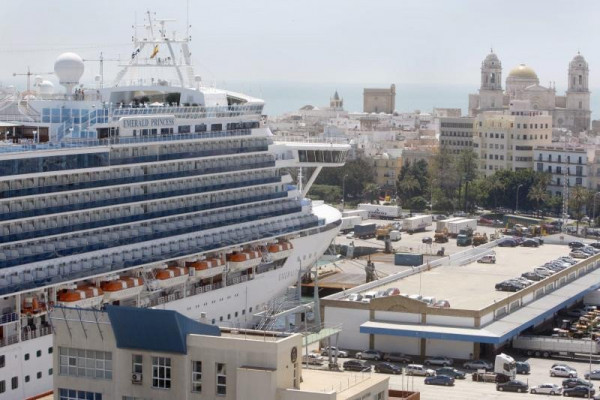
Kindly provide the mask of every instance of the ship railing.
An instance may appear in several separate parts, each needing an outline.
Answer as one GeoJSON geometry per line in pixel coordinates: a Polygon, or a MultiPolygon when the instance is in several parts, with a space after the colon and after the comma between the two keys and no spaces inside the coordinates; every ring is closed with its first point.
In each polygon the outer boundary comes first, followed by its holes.
{"type": "Polygon", "coordinates": [[[11,313],[6,313],[1,316],[0,317],[0,325],[5,324],[12,322],[14,322],[18,320],[18,314],[15,312],[9,312],[11,313]]]}
{"type": "Polygon", "coordinates": [[[52,333],[52,331],[50,327],[38,327],[37,329],[22,333],[22,341],[24,341],[29,340],[48,335],[52,333]]]}
{"type": "Polygon", "coordinates": [[[16,334],[12,335],[11,335],[1,338],[0,341],[0,347],[2,347],[14,344],[19,342],[19,336],[16,334]]]}
{"type": "Polygon", "coordinates": [[[279,142],[286,143],[284,142],[303,143],[331,144],[348,144],[349,140],[345,138],[334,138],[312,137],[293,136],[283,135],[274,135],[271,139],[275,142],[279,142]]]}

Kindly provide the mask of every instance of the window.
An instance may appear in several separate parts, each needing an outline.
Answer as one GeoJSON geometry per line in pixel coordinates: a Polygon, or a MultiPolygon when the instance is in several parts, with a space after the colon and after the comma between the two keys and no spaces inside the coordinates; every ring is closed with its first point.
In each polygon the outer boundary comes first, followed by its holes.
{"type": "Polygon", "coordinates": [[[6,390],[6,384],[5,380],[1,380],[3,381],[0,381],[0,393],[4,393],[6,390]]]}
{"type": "Polygon", "coordinates": [[[0,355],[0,368],[4,367],[5,365],[5,355],[0,355]]]}
{"type": "Polygon", "coordinates": [[[216,366],[216,391],[217,395],[226,395],[226,364],[222,363],[217,363],[216,366]]]}
{"type": "Polygon", "coordinates": [[[53,347],[49,347],[48,350],[48,354],[52,354],[53,352],[53,347]]]}
{"type": "Polygon", "coordinates": [[[142,374],[143,370],[143,355],[133,354],[132,357],[132,373],[136,374],[137,373],[142,374]]]}
{"type": "Polygon", "coordinates": [[[207,128],[206,124],[198,124],[200,125],[195,125],[195,132],[198,133],[202,132],[206,132],[207,128]]]}
{"type": "Polygon", "coordinates": [[[53,375],[53,368],[50,368],[48,371],[48,375],[51,376],[53,375]]]}
{"type": "Polygon", "coordinates": [[[37,379],[41,379],[42,377],[42,372],[40,371],[39,370],[36,374],[37,379]]]}
{"type": "Polygon", "coordinates": [[[11,389],[14,390],[18,388],[18,377],[13,377],[11,380],[11,389]]]}
{"type": "Polygon", "coordinates": [[[28,375],[26,375],[24,379],[24,380],[27,384],[30,380],[30,376],[28,375]]]}
{"type": "Polygon", "coordinates": [[[192,361],[192,391],[195,392],[201,392],[202,388],[202,383],[201,385],[202,377],[202,362],[200,361],[192,361]]]}
{"type": "Polygon", "coordinates": [[[36,357],[41,357],[42,353],[42,352],[41,350],[37,350],[36,353],[36,357]]]}
{"type": "Polygon", "coordinates": [[[83,399],[88,400],[102,400],[102,394],[100,393],[89,392],[78,390],[59,388],[59,400],[79,400],[83,399]]]}
{"type": "Polygon", "coordinates": [[[28,361],[30,357],[29,353],[26,353],[24,356],[24,360],[27,361],[28,361]]]}
{"type": "Polygon", "coordinates": [[[222,131],[222,124],[212,124],[211,127],[211,131],[222,131]]]}
{"type": "Polygon", "coordinates": [[[190,125],[184,125],[182,126],[178,126],[178,133],[190,133],[190,125]]]}
{"type": "Polygon", "coordinates": [[[156,388],[169,389],[171,388],[171,359],[167,357],[152,357],[153,372],[152,373],[153,380],[152,381],[152,387],[156,388]]]}
{"type": "Polygon", "coordinates": [[[78,377],[83,377],[99,379],[112,379],[112,354],[108,352],[59,347],[59,374],[78,377]]]}

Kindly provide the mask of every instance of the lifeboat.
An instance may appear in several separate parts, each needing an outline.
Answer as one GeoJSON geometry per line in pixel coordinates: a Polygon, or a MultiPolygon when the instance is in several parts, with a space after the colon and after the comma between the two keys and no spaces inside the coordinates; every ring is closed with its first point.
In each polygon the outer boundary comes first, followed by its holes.
{"type": "Polygon", "coordinates": [[[104,302],[110,302],[117,301],[139,295],[144,288],[143,283],[141,278],[122,276],[120,277],[114,277],[104,281],[102,281],[100,286],[104,293],[104,302]]]}
{"type": "Polygon", "coordinates": [[[194,269],[195,273],[189,275],[195,280],[204,279],[213,276],[218,275],[224,272],[226,265],[224,258],[216,257],[212,258],[207,258],[203,260],[198,260],[194,261],[186,262],[186,267],[190,269],[194,269]]]}
{"type": "Polygon", "coordinates": [[[236,252],[227,255],[227,260],[229,263],[230,271],[245,270],[257,266],[261,263],[262,259],[262,252],[255,250],[246,250],[244,251],[236,252]]]}
{"type": "Polygon", "coordinates": [[[155,270],[155,280],[150,281],[149,285],[152,290],[163,289],[183,284],[187,281],[189,277],[188,272],[188,268],[184,267],[173,266],[155,270]]]}
{"type": "Polygon", "coordinates": [[[274,261],[284,259],[290,256],[292,252],[293,248],[293,244],[287,241],[282,241],[277,243],[268,245],[267,248],[272,260],[274,261]]]}
{"type": "Polygon", "coordinates": [[[43,313],[47,311],[46,304],[42,302],[40,302],[37,296],[26,296],[22,302],[21,313],[28,316],[37,315],[43,313]]]}
{"type": "Polygon", "coordinates": [[[58,304],[65,306],[86,308],[97,307],[102,303],[103,297],[103,289],[91,285],[81,285],[74,288],[62,289],[57,295],[57,300],[58,304]]]}

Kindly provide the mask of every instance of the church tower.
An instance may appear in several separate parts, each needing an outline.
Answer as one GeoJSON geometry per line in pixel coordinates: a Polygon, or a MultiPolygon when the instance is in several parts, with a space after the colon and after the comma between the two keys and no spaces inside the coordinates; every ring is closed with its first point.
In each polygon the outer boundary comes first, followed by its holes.
{"type": "Polygon", "coordinates": [[[331,98],[330,99],[330,108],[336,110],[343,110],[343,101],[342,97],[341,99],[336,89],[333,97],[331,98]]]}
{"type": "Polygon", "coordinates": [[[482,111],[488,110],[501,109],[503,105],[502,76],[502,65],[496,54],[492,50],[490,54],[488,54],[482,63],[481,68],[481,83],[479,93],[479,109],[482,111]]]}
{"type": "Polygon", "coordinates": [[[566,118],[565,125],[575,132],[578,132],[589,129],[591,116],[590,104],[589,77],[589,69],[588,64],[584,57],[578,53],[569,64],[568,75],[568,89],[566,93],[566,109],[567,113],[566,118]]]}

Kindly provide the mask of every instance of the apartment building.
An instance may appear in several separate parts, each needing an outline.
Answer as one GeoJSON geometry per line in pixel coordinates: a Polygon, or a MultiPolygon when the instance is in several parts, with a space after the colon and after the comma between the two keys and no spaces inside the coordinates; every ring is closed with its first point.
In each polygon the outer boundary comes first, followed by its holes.
{"type": "Polygon", "coordinates": [[[440,139],[439,137],[440,146],[444,146],[452,152],[452,153],[457,154],[465,150],[471,150],[473,143],[473,131],[475,118],[471,117],[442,117],[440,120],[440,139]]]}
{"type": "Polygon", "coordinates": [[[561,196],[564,190],[565,183],[567,187],[575,186],[590,187],[590,169],[587,152],[583,147],[563,147],[539,146],[534,149],[535,170],[541,172],[548,172],[551,176],[551,181],[548,186],[548,190],[551,194],[561,196]]]}
{"type": "Polygon", "coordinates": [[[375,183],[381,188],[386,188],[395,189],[396,181],[402,167],[402,157],[397,157],[391,154],[384,153],[376,155],[371,158],[375,173],[375,183]]]}

